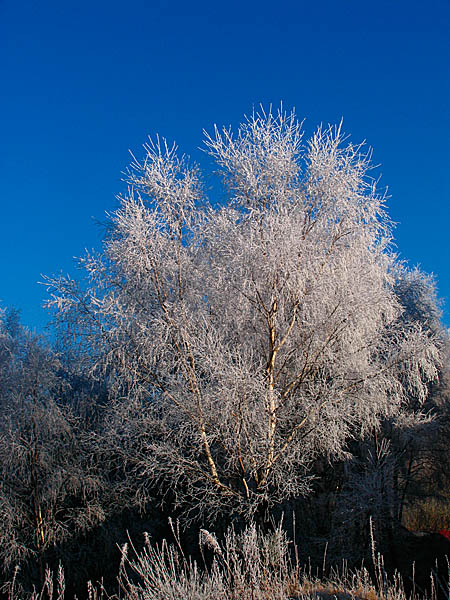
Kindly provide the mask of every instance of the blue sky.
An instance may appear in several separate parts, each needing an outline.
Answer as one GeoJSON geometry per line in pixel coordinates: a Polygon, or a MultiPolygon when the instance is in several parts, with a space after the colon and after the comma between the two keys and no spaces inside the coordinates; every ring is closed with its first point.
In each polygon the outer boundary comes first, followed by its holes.
{"type": "Polygon", "coordinates": [[[2,305],[20,308],[24,324],[41,330],[48,318],[41,306],[46,296],[45,288],[37,284],[43,274],[74,272],[73,258],[100,244],[102,229],[95,223],[116,206],[115,196],[125,189],[120,177],[130,160],[129,148],[138,156],[148,135],[157,133],[177,142],[182,152],[208,166],[200,150],[203,129],[211,130],[214,123],[235,126],[260,103],[294,108],[309,134],[321,123],[335,123],[344,118],[344,128],[354,142],[365,140],[371,146],[382,184],[389,187],[388,213],[397,224],[395,235],[399,255],[437,277],[439,295],[446,299],[445,322],[450,325],[449,205],[450,123],[450,0],[408,1],[323,0],[214,2],[79,0],[0,0],[0,184],[1,188],[0,299],[2,305]]]}

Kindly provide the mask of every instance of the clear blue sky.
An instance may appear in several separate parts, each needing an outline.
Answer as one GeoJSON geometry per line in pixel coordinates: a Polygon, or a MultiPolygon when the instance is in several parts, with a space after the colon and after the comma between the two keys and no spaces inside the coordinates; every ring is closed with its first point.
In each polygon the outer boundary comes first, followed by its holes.
{"type": "Polygon", "coordinates": [[[450,124],[450,0],[353,0],[205,1],[25,0],[0,0],[0,184],[1,188],[0,291],[1,304],[21,308],[24,324],[41,329],[48,318],[41,305],[46,296],[45,287],[36,285],[42,273],[73,272],[73,258],[100,244],[101,230],[95,223],[116,206],[115,195],[122,191],[121,174],[129,162],[129,148],[138,155],[149,134],[158,133],[178,143],[180,150],[205,163],[199,149],[203,128],[211,130],[213,123],[235,125],[260,102],[294,108],[310,134],[320,122],[333,124],[344,117],[344,128],[355,142],[365,140],[374,148],[374,162],[380,164],[381,183],[388,186],[391,197],[388,206],[391,218],[398,223],[395,235],[400,256],[436,275],[440,297],[446,299],[445,323],[450,326],[449,204],[450,124]]]}

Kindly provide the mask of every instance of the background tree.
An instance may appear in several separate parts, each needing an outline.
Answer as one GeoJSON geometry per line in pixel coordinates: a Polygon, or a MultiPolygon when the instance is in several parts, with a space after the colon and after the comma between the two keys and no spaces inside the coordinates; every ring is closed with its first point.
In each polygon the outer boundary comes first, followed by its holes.
{"type": "Polygon", "coordinates": [[[25,565],[31,557],[39,567],[42,584],[44,552],[81,532],[104,520],[104,512],[99,499],[101,485],[90,443],[90,437],[82,421],[64,400],[68,393],[68,384],[62,376],[58,359],[41,339],[21,326],[17,311],[4,311],[0,323],[0,402],[2,417],[0,424],[0,559],[5,573],[18,564],[25,565]]]}
{"type": "Polygon", "coordinates": [[[437,496],[444,486],[439,482],[445,471],[445,453],[441,453],[441,458],[437,459],[436,450],[444,436],[448,402],[441,397],[445,382],[446,364],[448,360],[448,334],[441,326],[439,305],[433,278],[416,269],[408,270],[403,264],[396,265],[394,291],[403,309],[398,318],[401,327],[419,328],[427,333],[439,349],[442,359],[439,369],[439,381],[428,382],[426,400],[411,389],[405,399],[401,412],[397,415],[382,419],[380,426],[363,440],[351,443],[352,459],[335,469],[335,477],[329,477],[328,497],[329,527],[327,534],[331,539],[329,556],[340,557],[355,563],[371,557],[370,536],[375,536],[378,550],[383,554],[386,564],[394,565],[398,549],[399,529],[405,508],[418,497],[437,496]]]}
{"type": "Polygon", "coordinates": [[[346,457],[349,439],[360,438],[379,428],[381,418],[398,418],[411,394],[422,403],[428,394],[428,382],[436,378],[440,352],[430,330],[417,323],[401,320],[404,309],[395,290],[396,257],[389,251],[391,236],[383,199],[369,175],[370,157],[358,146],[346,144],[339,128],[320,129],[305,145],[294,114],[255,114],[242,124],[236,136],[227,129],[206,137],[206,149],[215,159],[223,175],[228,202],[221,206],[210,207],[202,190],[198,170],[164,143],[146,144],[144,161],[131,164],[128,180],[130,187],[112,216],[101,254],[87,256],[80,262],[87,275],[84,284],[62,276],[48,280],[59,317],[89,349],[92,373],[107,374],[114,386],[115,398],[110,407],[110,434],[135,480],[141,482],[141,498],[156,484],[173,491],[175,502],[210,517],[234,509],[251,515],[262,507],[309,492],[310,465],[318,456],[346,457]]]}

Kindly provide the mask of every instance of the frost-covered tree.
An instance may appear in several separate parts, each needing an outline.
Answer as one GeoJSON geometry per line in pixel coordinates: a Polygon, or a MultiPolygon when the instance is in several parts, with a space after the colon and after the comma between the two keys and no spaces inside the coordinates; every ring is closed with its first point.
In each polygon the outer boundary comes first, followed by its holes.
{"type": "Polygon", "coordinates": [[[44,553],[50,548],[93,526],[105,517],[99,500],[100,481],[89,443],[89,437],[82,424],[70,407],[61,402],[61,398],[67,395],[67,382],[61,377],[59,360],[44,342],[21,325],[16,311],[10,310],[0,314],[0,408],[2,417],[0,423],[0,567],[6,572],[16,565],[26,563],[29,558],[36,558],[42,574],[44,553]]]}
{"type": "Polygon", "coordinates": [[[48,280],[59,317],[88,349],[93,371],[107,373],[116,386],[116,400],[110,408],[111,435],[137,481],[173,489],[175,500],[211,514],[234,508],[251,513],[261,506],[308,492],[310,463],[318,456],[345,457],[349,438],[358,438],[379,427],[380,418],[398,416],[411,393],[421,401],[425,400],[428,382],[436,377],[439,352],[431,331],[420,324],[400,319],[403,309],[395,290],[396,257],[390,252],[391,233],[383,199],[369,175],[370,158],[361,147],[348,143],[339,128],[321,129],[305,144],[294,114],[255,114],[244,122],[235,135],[229,128],[206,136],[206,149],[217,163],[224,180],[228,202],[212,206],[205,197],[198,170],[176,154],[176,149],[158,141],[146,145],[144,161],[135,160],[129,170],[129,189],[113,214],[102,252],[80,260],[87,276],[84,284],[62,276],[48,280]]]}
{"type": "MultiPolygon", "coordinates": [[[[448,399],[438,397],[445,389],[445,365],[448,355],[448,336],[441,324],[439,305],[433,278],[416,269],[410,270],[398,263],[394,269],[395,277],[394,291],[403,309],[398,318],[400,325],[427,331],[429,336],[439,348],[441,363],[439,367],[439,381],[428,381],[427,397],[424,402],[424,393],[417,394],[413,388],[408,391],[401,412],[382,419],[381,425],[363,440],[351,443],[352,459],[342,463],[335,471],[336,477],[329,477],[331,484],[328,489],[328,504],[334,508],[330,512],[330,538],[329,556],[344,557],[351,561],[360,561],[364,553],[369,561],[371,556],[370,537],[375,536],[378,549],[387,561],[392,561],[395,556],[395,546],[405,505],[423,494],[438,494],[439,482],[445,478],[445,462],[440,441],[449,439],[445,430],[448,408],[448,399]],[[436,449],[440,449],[438,461],[436,457],[436,449]]],[[[422,374],[416,374],[416,378],[422,378],[422,374]]]]}

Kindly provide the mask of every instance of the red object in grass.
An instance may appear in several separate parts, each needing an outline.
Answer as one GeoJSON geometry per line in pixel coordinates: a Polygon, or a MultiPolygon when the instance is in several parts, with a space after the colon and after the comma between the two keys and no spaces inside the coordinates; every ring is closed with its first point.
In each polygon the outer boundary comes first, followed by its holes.
{"type": "Polygon", "coordinates": [[[447,529],[442,529],[441,531],[440,529],[438,533],[443,536],[449,540],[450,540],[450,531],[446,530],[447,529]]]}

